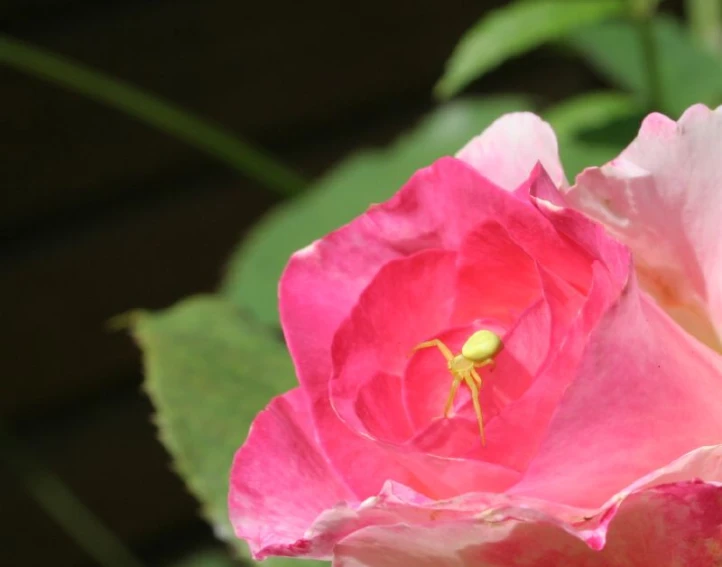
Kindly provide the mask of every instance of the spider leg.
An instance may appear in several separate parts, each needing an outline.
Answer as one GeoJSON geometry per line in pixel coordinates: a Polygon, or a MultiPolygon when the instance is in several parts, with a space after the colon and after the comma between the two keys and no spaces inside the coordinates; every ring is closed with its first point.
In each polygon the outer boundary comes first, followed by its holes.
{"type": "Polygon", "coordinates": [[[450,349],[442,342],[438,339],[434,339],[429,341],[423,342],[417,345],[412,349],[411,353],[421,349],[435,347],[439,349],[446,359],[447,361],[451,361],[454,357],[454,356],[450,349]]]}
{"type": "Polygon", "coordinates": [[[449,395],[446,402],[444,412],[444,418],[448,418],[450,412],[452,408],[453,402],[459,386],[462,380],[459,376],[454,375],[454,377],[449,395]]]}
{"type": "Polygon", "coordinates": [[[470,373],[472,377],[480,388],[482,384],[482,382],[481,378],[478,373],[474,368],[470,368],[470,373]]]}
{"type": "Polygon", "coordinates": [[[474,367],[477,368],[481,368],[485,366],[490,365],[491,365],[493,369],[496,365],[496,364],[495,360],[493,358],[489,358],[479,363],[474,363],[474,367]]]}
{"type": "Polygon", "coordinates": [[[470,373],[468,373],[463,376],[464,381],[471,391],[472,396],[471,396],[478,422],[481,436],[482,445],[485,446],[485,440],[482,411],[479,400],[479,390],[475,382],[470,373]]]}

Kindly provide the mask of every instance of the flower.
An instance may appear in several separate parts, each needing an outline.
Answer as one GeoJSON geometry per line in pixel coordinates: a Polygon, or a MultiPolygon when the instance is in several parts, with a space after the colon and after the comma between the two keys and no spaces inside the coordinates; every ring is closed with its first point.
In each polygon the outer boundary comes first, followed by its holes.
{"type": "MultiPolygon", "coordinates": [[[[569,188],[558,160],[555,136],[549,126],[531,113],[504,116],[452,158],[444,158],[416,173],[394,197],[292,256],[280,283],[280,318],[301,385],[276,399],[258,415],[232,466],[229,502],[230,514],[237,536],[248,540],[257,559],[272,555],[331,558],[342,567],[414,565],[455,566],[490,565],[579,566],[710,565],[722,563],[722,475],[722,358],[679,326],[638,284],[629,249],[568,204],[589,202],[604,179],[610,188],[620,177],[615,170],[586,170],[579,185],[569,188]],[[480,328],[495,332],[505,343],[493,371],[479,368],[486,443],[482,444],[469,388],[460,387],[453,411],[445,418],[442,409],[453,379],[441,354],[431,347],[409,354],[418,343],[439,338],[457,354],[466,340],[480,328]]],[[[673,146],[661,161],[677,176],[673,146]]],[[[661,200],[669,186],[651,170],[661,200]]],[[[661,148],[675,138],[666,130],[653,144],[661,148]]],[[[701,210],[680,214],[694,227],[701,210]]],[[[638,177],[642,165],[632,161],[624,171],[638,177]]],[[[618,217],[642,209],[614,207],[618,217]]]]}
{"type": "Polygon", "coordinates": [[[719,338],[722,334],[722,153],[722,106],[714,112],[702,105],[695,105],[682,115],[678,123],[660,114],[650,114],[643,123],[638,137],[620,156],[603,167],[587,169],[566,197],[572,205],[605,224],[610,231],[633,250],[637,271],[644,286],[672,316],[693,334],[716,349],[721,351],[719,338]]]}

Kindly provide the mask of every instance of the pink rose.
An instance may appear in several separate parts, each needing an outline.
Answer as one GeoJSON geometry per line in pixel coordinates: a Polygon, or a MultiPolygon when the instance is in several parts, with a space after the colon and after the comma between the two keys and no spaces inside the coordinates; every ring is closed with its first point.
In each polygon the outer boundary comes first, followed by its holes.
{"type": "Polygon", "coordinates": [[[301,386],[276,399],[257,417],[232,466],[229,511],[238,536],[248,541],[257,559],[272,555],[330,558],[340,567],[417,565],[442,566],[705,566],[722,564],[722,430],[722,361],[718,354],[688,334],[638,285],[628,248],[608,235],[603,227],[566,206],[563,193],[586,210],[610,215],[616,231],[643,261],[642,274],[671,288],[666,296],[721,326],[720,248],[722,116],[694,108],[677,124],[653,115],[646,121],[639,139],[608,167],[584,172],[577,187],[568,189],[557,155],[556,139],[549,126],[530,113],[504,116],[452,158],[445,158],[416,173],[396,196],[292,256],[280,284],[280,310],[284,330],[301,386]],[[442,415],[453,378],[441,353],[435,347],[408,353],[421,342],[440,338],[455,354],[478,329],[494,331],[504,341],[494,369],[479,368],[486,444],[482,443],[470,388],[462,383],[448,418],[442,415]]]}

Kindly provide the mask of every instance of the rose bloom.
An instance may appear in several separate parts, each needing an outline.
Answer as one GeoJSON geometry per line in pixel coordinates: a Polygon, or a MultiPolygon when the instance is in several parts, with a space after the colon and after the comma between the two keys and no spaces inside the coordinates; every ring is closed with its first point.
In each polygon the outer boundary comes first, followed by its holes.
{"type": "Polygon", "coordinates": [[[722,565],[722,365],[718,339],[722,326],[722,112],[696,105],[675,122],[656,113],[645,119],[637,139],[610,164],[585,170],[572,188],[565,181],[552,128],[531,113],[505,115],[458,153],[417,172],[395,196],[292,256],[280,283],[280,316],[300,386],[276,399],[258,415],[232,466],[229,501],[230,514],[237,536],[248,541],[256,559],[272,555],[333,559],[336,566],[605,566],[668,567],[722,565]],[[496,367],[478,368],[485,440],[483,444],[471,389],[463,381],[446,416],[443,408],[454,378],[440,349],[413,347],[438,338],[457,355],[469,337],[483,328],[501,337],[504,349],[492,352],[496,367]]]}

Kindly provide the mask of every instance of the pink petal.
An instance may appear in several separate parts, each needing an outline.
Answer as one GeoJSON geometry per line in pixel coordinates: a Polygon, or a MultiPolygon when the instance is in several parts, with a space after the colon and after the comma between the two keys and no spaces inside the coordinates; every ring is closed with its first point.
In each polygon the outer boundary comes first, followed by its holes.
{"type": "Polygon", "coordinates": [[[287,342],[296,366],[300,383],[308,389],[325,389],[331,373],[330,346],[336,330],[349,313],[363,290],[381,267],[392,259],[405,257],[424,249],[456,250],[470,227],[486,220],[512,215],[521,209],[530,207],[487,181],[467,165],[453,158],[444,158],[427,168],[418,171],[394,197],[385,203],[371,207],[367,213],[297,253],[292,257],[281,279],[279,293],[281,320],[287,342]]]}
{"type": "Polygon", "coordinates": [[[509,191],[513,191],[526,180],[539,161],[551,178],[556,187],[566,186],[566,182],[559,158],[556,137],[551,127],[535,114],[526,112],[506,114],[498,119],[481,134],[473,139],[456,154],[458,158],[472,166],[482,175],[497,185],[509,191]]]}
{"type": "Polygon", "coordinates": [[[314,526],[339,544],[335,546],[335,565],[349,567],[397,565],[470,566],[484,565],[513,566],[539,566],[578,565],[582,567],[664,567],[717,565],[722,556],[722,487],[722,445],[697,449],[637,480],[596,509],[577,508],[531,498],[498,494],[468,494],[446,501],[432,502],[399,485],[387,483],[380,495],[341,517],[340,513],[320,517],[314,526]]]}
{"type": "Polygon", "coordinates": [[[348,408],[349,413],[360,421],[360,430],[365,432],[373,438],[395,443],[402,443],[413,434],[413,428],[407,416],[401,395],[399,391],[401,387],[400,378],[396,375],[378,371],[360,385],[353,401],[353,408],[348,408]]]}
{"type": "Polygon", "coordinates": [[[418,493],[433,499],[442,499],[477,490],[504,491],[517,482],[520,477],[518,472],[496,464],[470,460],[444,458],[419,452],[406,447],[383,442],[351,430],[335,413],[328,402],[328,397],[316,399],[315,413],[318,439],[333,468],[360,499],[377,494],[386,481],[390,480],[409,487],[418,493]]]}
{"type": "Polygon", "coordinates": [[[541,270],[548,321],[543,325],[547,327],[548,358],[522,396],[508,403],[497,419],[490,423],[488,429],[489,443],[485,451],[485,459],[518,470],[525,470],[538,449],[560,400],[571,383],[589,333],[599,319],[604,309],[619,294],[619,284],[610,280],[609,274],[600,263],[595,263],[593,285],[583,304],[578,297],[570,294],[557,279],[541,270]]]}
{"type": "MultiPolygon", "coordinates": [[[[413,347],[446,327],[452,307],[455,290],[455,253],[438,250],[428,250],[403,259],[394,260],[385,265],[360,296],[348,319],[341,326],[334,339],[332,356],[334,364],[334,375],[329,388],[331,402],[339,416],[355,431],[367,431],[363,422],[364,415],[358,415],[356,402],[360,392],[380,371],[397,385],[387,391],[398,404],[399,419],[405,418],[402,401],[402,375],[413,347]]],[[[364,413],[376,411],[366,404],[364,413]]],[[[383,439],[392,441],[389,430],[383,439]]]]}
{"type": "MultiPolygon", "coordinates": [[[[581,561],[614,560],[599,566],[624,566],[622,559],[629,559],[634,567],[647,567],[648,542],[681,555],[712,550],[709,539],[702,548],[695,548],[696,543],[720,526],[717,484],[702,483],[722,480],[722,445],[698,449],[638,480],[597,509],[576,508],[530,498],[493,493],[469,493],[447,500],[430,499],[402,484],[390,481],[385,483],[377,495],[359,504],[341,502],[323,511],[306,527],[303,538],[266,548],[262,555],[271,554],[328,558],[334,552],[336,564],[346,565],[345,561],[375,561],[384,565],[376,550],[393,561],[421,555],[434,565],[467,565],[453,561],[499,560],[501,565],[514,565],[512,554],[535,553],[530,558],[554,560],[566,565],[568,558],[581,561]],[[657,494],[666,496],[653,505],[657,494]],[[687,479],[696,477],[701,480],[690,483],[687,479]]],[[[280,461],[268,470],[284,466],[280,461]]],[[[682,565],[708,565],[703,562],[682,565]]],[[[362,562],[347,565],[366,565],[362,562]]]]}
{"type": "Polygon", "coordinates": [[[570,369],[575,377],[556,410],[545,439],[522,481],[509,492],[580,506],[598,506],[619,489],[678,456],[698,447],[722,442],[722,364],[719,357],[689,337],[657,307],[638,292],[632,279],[618,301],[595,327],[578,368],[570,369]]]}
{"type": "MultiPolygon", "coordinates": [[[[591,221],[578,212],[559,202],[562,198],[545,175],[532,175],[529,181],[529,195],[537,210],[550,221],[558,233],[570,241],[577,256],[585,257],[589,265],[598,262],[605,267],[612,279],[620,285],[624,284],[628,277],[630,265],[630,254],[629,249],[610,236],[602,225],[591,221]]],[[[548,271],[557,277],[561,277],[578,289],[583,290],[589,289],[566,274],[575,273],[570,270],[560,270],[553,266],[548,271]]]]}
{"type": "MultiPolygon", "coordinates": [[[[552,225],[530,204],[494,186],[466,164],[452,158],[446,158],[417,173],[397,195],[386,203],[371,208],[368,213],[295,255],[290,262],[280,284],[280,310],[284,330],[300,381],[309,398],[319,439],[330,462],[359,497],[376,493],[385,479],[392,479],[412,487],[423,493],[447,496],[474,489],[501,490],[517,479],[518,473],[497,465],[477,462],[462,462],[429,456],[394,451],[353,431],[340,421],[328,401],[328,385],[332,372],[329,348],[334,333],[381,266],[396,258],[408,256],[426,248],[456,250],[471,226],[494,219],[508,228],[510,236],[526,251],[570,279],[576,288],[588,285],[590,276],[587,258],[570,253],[570,241],[560,237],[552,225]],[[364,462],[363,471],[354,465],[364,462]]],[[[544,176],[544,171],[537,167],[535,177],[544,176]]]]}
{"type": "MultiPolygon", "coordinates": [[[[445,403],[450,391],[452,378],[448,370],[446,361],[441,353],[435,347],[418,351],[413,354],[402,377],[403,395],[409,417],[417,432],[422,431],[437,420],[445,421],[442,416],[445,403]]],[[[463,344],[473,332],[485,327],[503,337],[505,330],[492,321],[485,321],[474,324],[448,329],[428,335],[424,339],[439,338],[455,353],[460,352],[463,344]]],[[[467,387],[460,387],[454,405],[455,411],[470,399],[467,387]]],[[[483,403],[487,409],[487,420],[497,413],[491,409],[487,392],[482,388],[483,403]]],[[[479,439],[478,426],[475,439],[479,439]]],[[[487,373],[482,371],[483,376],[487,373]]]]}
{"type": "MultiPolygon", "coordinates": [[[[473,458],[493,462],[496,454],[510,451],[508,442],[502,446],[497,438],[489,436],[485,447],[480,444],[477,420],[468,390],[463,386],[457,395],[456,415],[450,419],[429,419],[430,416],[440,416],[451,382],[442,359],[431,360],[431,356],[424,357],[420,352],[415,358],[421,361],[416,364],[410,364],[405,379],[405,388],[410,411],[419,424],[426,422],[427,426],[413,441],[413,446],[420,450],[443,456],[459,458],[473,458]],[[434,371],[439,376],[443,376],[443,386],[435,388],[416,388],[413,398],[408,392],[413,391],[414,381],[419,380],[425,384],[434,371]]],[[[486,429],[490,430],[497,416],[503,414],[507,405],[522,396],[536,375],[549,350],[550,318],[547,306],[541,300],[522,315],[514,328],[503,334],[505,348],[496,357],[497,365],[493,371],[479,370],[482,381],[480,400],[486,429]]],[[[521,451],[529,436],[520,436],[514,440],[515,451],[521,451]]],[[[464,341],[471,334],[469,329],[462,337],[464,341]]]]}
{"type": "Polygon", "coordinates": [[[601,168],[589,168],[580,175],[567,197],[574,206],[606,225],[612,233],[632,248],[642,284],[691,332],[709,344],[720,349],[719,337],[722,332],[722,240],[719,235],[722,224],[722,161],[719,156],[722,143],[722,110],[712,111],[700,104],[687,110],[677,123],[659,114],[652,114],[645,119],[637,138],[620,156],[601,168]],[[707,318],[712,322],[718,337],[709,324],[707,318]]]}
{"type": "Polygon", "coordinates": [[[503,413],[489,425],[488,436],[491,441],[485,451],[485,458],[516,470],[524,470],[544,437],[551,418],[563,394],[575,376],[574,372],[578,364],[589,333],[609,305],[617,298],[628,277],[630,265],[629,253],[626,248],[607,236],[602,227],[572,210],[560,207],[545,198],[547,192],[553,196],[558,193],[538,166],[529,181],[529,193],[538,211],[550,221],[559,237],[566,242],[566,249],[560,248],[558,253],[566,255],[567,263],[556,262],[544,254],[545,250],[535,250],[535,258],[542,257],[550,268],[538,267],[544,296],[550,310],[551,322],[550,352],[553,356],[522,397],[508,404],[503,413]],[[580,269],[582,273],[591,266],[591,283],[581,278],[575,268],[584,260],[586,267],[580,269]],[[580,290],[586,297],[583,301],[580,290]]]}
{"type": "Polygon", "coordinates": [[[625,501],[611,523],[606,546],[598,551],[589,547],[578,537],[551,522],[507,519],[500,521],[479,519],[373,526],[358,530],[336,545],[334,567],[395,567],[401,565],[444,567],[475,567],[482,565],[505,567],[557,567],[567,565],[582,567],[699,567],[722,564],[722,486],[688,482],[657,487],[635,494],[625,501]]]}
{"type": "Polygon", "coordinates": [[[304,533],[320,513],[341,501],[353,498],[319,452],[313,437],[313,428],[303,391],[296,389],[274,399],[268,407],[257,416],[252,425],[247,441],[236,454],[232,467],[229,498],[230,517],[237,536],[248,541],[255,556],[259,558],[275,554],[287,555],[299,552],[313,554],[304,542],[304,533]]]}
{"type": "MultiPolygon", "coordinates": [[[[589,284],[590,273],[587,259],[570,252],[570,246],[529,202],[519,199],[495,186],[462,161],[445,157],[428,168],[421,170],[389,201],[372,207],[366,214],[295,254],[291,259],[281,279],[279,294],[282,326],[302,385],[309,390],[325,389],[331,373],[330,346],[335,331],[350,312],[360,294],[381,266],[393,259],[407,256],[424,249],[457,250],[472,226],[493,220],[506,227],[510,236],[522,249],[548,268],[582,290],[589,284]]],[[[540,167],[534,170],[534,180],[547,176],[540,167]]]]}
{"type": "Polygon", "coordinates": [[[523,202],[532,205],[500,221],[514,241],[542,267],[565,281],[578,290],[584,292],[590,287],[592,274],[591,265],[594,260],[604,258],[606,250],[613,241],[604,235],[598,225],[589,221],[577,213],[577,218],[570,216],[569,210],[535,197],[540,193],[556,192],[553,182],[541,165],[537,164],[529,176],[518,189],[517,193],[525,195],[523,202]]]}
{"type": "Polygon", "coordinates": [[[456,325],[463,325],[482,316],[499,322],[507,326],[513,323],[523,311],[538,299],[541,293],[536,264],[532,259],[510,236],[508,231],[496,221],[490,221],[473,227],[464,239],[458,253],[458,272],[456,290],[456,303],[451,322],[456,325]]]}

